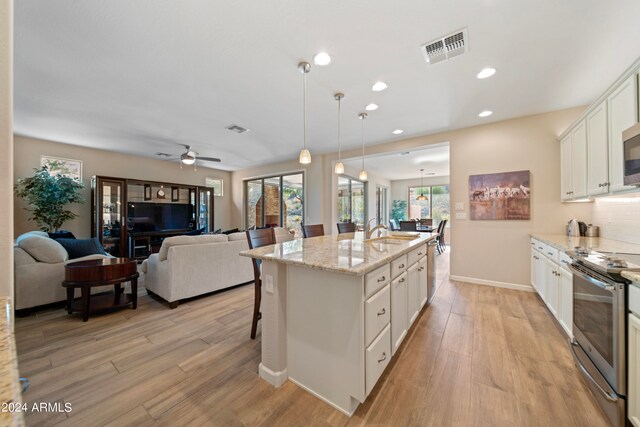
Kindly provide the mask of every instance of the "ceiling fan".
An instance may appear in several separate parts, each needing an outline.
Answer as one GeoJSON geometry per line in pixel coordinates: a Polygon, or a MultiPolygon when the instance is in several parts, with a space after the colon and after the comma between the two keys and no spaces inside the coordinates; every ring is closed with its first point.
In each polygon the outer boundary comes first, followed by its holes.
{"type": "MultiPolygon", "coordinates": [[[[197,160],[215,162],[222,162],[219,158],[200,156],[198,152],[192,150],[192,146],[188,145],[182,145],[185,147],[186,151],[175,158],[180,160],[180,165],[182,168],[182,164],[189,165],[194,165],[194,169],[197,160]]],[[[169,158],[174,156],[164,153],[156,153],[156,155],[167,158],[167,160],[174,160],[169,158]]]]}

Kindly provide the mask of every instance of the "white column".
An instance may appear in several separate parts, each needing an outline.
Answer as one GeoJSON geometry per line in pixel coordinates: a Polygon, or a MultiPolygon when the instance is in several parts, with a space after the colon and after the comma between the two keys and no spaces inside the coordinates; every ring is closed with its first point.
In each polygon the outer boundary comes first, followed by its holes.
{"type": "Polygon", "coordinates": [[[13,130],[12,126],[13,118],[12,74],[13,64],[13,0],[0,0],[0,273],[0,296],[8,296],[13,298],[13,184],[13,130]]]}
{"type": "Polygon", "coordinates": [[[261,332],[262,348],[262,358],[259,368],[259,376],[276,387],[280,386],[288,379],[287,366],[287,332],[286,328],[287,276],[287,269],[286,265],[268,261],[262,261],[262,268],[261,332]]]}

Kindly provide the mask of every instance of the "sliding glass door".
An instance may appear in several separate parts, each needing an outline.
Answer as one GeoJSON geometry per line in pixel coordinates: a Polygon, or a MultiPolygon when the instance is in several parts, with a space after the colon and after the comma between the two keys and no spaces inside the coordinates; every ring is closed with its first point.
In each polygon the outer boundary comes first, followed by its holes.
{"type": "Polygon", "coordinates": [[[338,222],[353,222],[358,226],[364,226],[366,219],[366,183],[346,176],[338,176],[338,222]]]}
{"type": "Polygon", "coordinates": [[[303,173],[283,175],[246,181],[245,194],[246,229],[255,228],[280,226],[295,232],[297,237],[301,232],[301,224],[304,217],[303,200],[304,178],[303,173]]]}

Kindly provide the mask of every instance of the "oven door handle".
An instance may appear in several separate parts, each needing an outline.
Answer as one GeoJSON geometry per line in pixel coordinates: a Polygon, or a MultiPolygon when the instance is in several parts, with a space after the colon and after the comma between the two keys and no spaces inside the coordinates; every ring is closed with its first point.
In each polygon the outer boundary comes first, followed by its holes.
{"type": "Polygon", "coordinates": [[[595,286],[607,291],[612,292],[616,291],[616,287],[594,278],[586,274],[582,271],[576,268],[573,264],[569,264],[569,268],[571,269],[574,274],[588,281],[595,286]]]}
{"type": "Polygon", "coordinates": [[[573,357],[576,364],[580,369],[586,378],[589,379],[592,384],[596,386],[596,387],[600,392],[608,401],[613,402],[617,402],[618,399],[616,395],[613,395],[603,389],[583,365],[580,359],[576,353],[574,347],[576,345],[570,342],[569,345],[572,352],[573,357]]]}

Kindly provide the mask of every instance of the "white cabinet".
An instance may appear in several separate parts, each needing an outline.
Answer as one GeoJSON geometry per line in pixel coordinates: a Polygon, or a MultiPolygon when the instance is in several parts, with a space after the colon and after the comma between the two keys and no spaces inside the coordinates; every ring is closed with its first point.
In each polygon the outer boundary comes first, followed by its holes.
{"type": "Polygon", "coordinates": [[[607,99],[608,125],[609,135],[609,164],[610,192],[616,192],[635,188],[632,186],[624,186],[623,181],[623,153],[622,132],[633,125],[638,122],[638,100],[637,75],[633,74],[610,95],[607,99]]]}
{"type": "Polygon", "coordinates": [[[407,333],[408,326],[407,303],[407,274],[405,273],[400,276],[391,282],[391,331],[392,353],[393,355],[397,351],[407,333]]]}
{"type": "Polygon", "coordinates": [[[575,127],[571,133],[571,194],[573,198],[583,198],[587,196],[587,137],[585,121],[583,121],[575,127]]]}
{"type": "Polygon", "coordinates": [[[548,259],[545,260],[546,266],[546,274],[545,279],[546,291],[546,295],[545,301],[549,309],[556,318],[558,314],[558,271],[558,265],[554,262],[548,259]]]}
{"type": "Polygon", "coordinates": [[[420,294],[419,290],[420,286],[419,263],[416,263],[407,269],[407,314],[409,326],[413,324],[419,313],[420,309],[420,294]]]}
{"type": "Polygon", "coordinates": [[[418,267],[419,275],[419,291],[420,307],[424,307],[426,305],[428,298],[428,271],[427,267],[428,267],[427,263],[428,261],[426,255],[419,260],[419,269],[418,267]]]}
{"type": "Polygon", "coordinates": [[[546,282],[546,259],[542,253],[543,252],[538,252],[538,258],[536,261],[536,265],[538,284],[538,292],[543,301],[546,301],[546,291],[547,287],[546,282]]]}
{"type": "Polygon", "coordinates": [[[559,308],[559,315],[558,319],[561,325],[569,337],[573,337],[572,331],[573,313],[573,274],[568,270],[564,268],[560,268],[559,273],[559,295],[560,299],[559,308]]]}
{"type": "Polygon", "coordinates": [[[628,315],[629,324],[628,333],[628,418],[635,427],[640,427],[640,318],[632,313],[628,315]]]}
{"type": "Polygon", "coordinates": [[[571,166],[572,168],[571,145],[571,133],[561,140],[561,200],[568,200],[572,199],[572,173],[571,166]]]}
{"type": "Polygon", "coordinates": [[[540,252],[532,248],[531,253],[531,283],[535,290],[540,294],[540,282],[541,278],[539,276],[539,272],[540,270],[539,265],[542,260],[540,252]]]}
{"type": "Polygon", "coordinates": [[[587,191],[589,195],[595,195],[608,193],[609,189],[608,158],[608,139],[607,116],[607,102],[602,102],[587,116],[586,121],[587,142],[588,146],[587,153],[588,165],[587,172],[587,191]]]}

